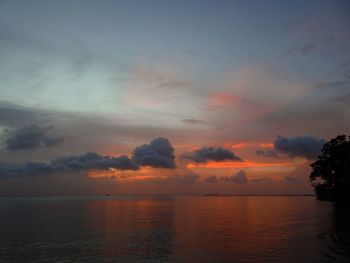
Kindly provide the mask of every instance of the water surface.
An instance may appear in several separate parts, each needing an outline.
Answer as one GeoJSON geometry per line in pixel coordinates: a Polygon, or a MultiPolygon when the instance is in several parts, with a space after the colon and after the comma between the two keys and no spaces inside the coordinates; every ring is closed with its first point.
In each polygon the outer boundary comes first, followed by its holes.
{"type": "Polygon", "coordinates": [[[221,262],[350,262],[349,218],[337,212],[330,203],[317,201],[314,197],[252,197],[222,196],[130,197],[64,197],[0,198],[0,262],[221,262]]]}

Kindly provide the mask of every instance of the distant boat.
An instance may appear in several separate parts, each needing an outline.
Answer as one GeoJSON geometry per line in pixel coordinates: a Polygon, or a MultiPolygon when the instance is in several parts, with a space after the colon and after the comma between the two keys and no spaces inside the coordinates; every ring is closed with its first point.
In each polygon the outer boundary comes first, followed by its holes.
{"type": "Polygon", "coordinates": [[[110,194],[105,194],[105,196],[110,196],[110,194]]]}
{"type": "Polygon", "coordinates": [[[205,196],[217,196],[220,194],[216,193],[206,193],[205,196]]]}

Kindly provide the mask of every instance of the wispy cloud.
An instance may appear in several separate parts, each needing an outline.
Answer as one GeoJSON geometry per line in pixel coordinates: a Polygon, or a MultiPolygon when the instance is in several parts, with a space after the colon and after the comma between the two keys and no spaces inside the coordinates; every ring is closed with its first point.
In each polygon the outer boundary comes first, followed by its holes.
{"type": "Polygon", "coordinates": [[[287,51],[283,54],[288,55],[307,54],[314,51],[318,48],[318,45],[314,43],[308,43],[301,46],[292,48],[287,50],[287,51]]]}
{"type": "Polygon", "coordinates": [[[274,158],[279,158],[277,151],[273,149],[269,149],[271,150],[258,150],[256,151],[256,155],[259,156],[274,158]]]}
{"type": "Polygon", "coordinates": [[[187,124],[191,124],[196,125],[204,124],[207,123],[203,120],[199,119],[190,118],[188,119],[184,119],[181,121],[187,124]]]}

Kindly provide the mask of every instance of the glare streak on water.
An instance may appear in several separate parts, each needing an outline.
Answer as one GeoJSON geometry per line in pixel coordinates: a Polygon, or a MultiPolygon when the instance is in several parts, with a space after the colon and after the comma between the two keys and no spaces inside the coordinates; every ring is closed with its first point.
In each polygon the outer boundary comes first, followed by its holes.
{"type": "Polygon", "coordinates": [[[314,197],[266,197],[208,196],[149,197],[118,197],[0,198],[0,262],[219,262],[350,262],[349,220],[337,214],[330,203],[317,201],[314,197]]]}

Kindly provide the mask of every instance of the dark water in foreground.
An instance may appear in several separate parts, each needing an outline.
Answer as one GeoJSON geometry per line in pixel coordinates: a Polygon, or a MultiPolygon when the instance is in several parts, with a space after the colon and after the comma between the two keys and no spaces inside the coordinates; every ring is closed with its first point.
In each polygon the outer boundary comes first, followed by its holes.
{"type": "Polygon", "coordinates": [[[339,214],[330,203],[317,201],[314,197],[204,197],[123,197],[77,198],[0,198],[0,262],[350,262],[349,219],[339,214]]]}

